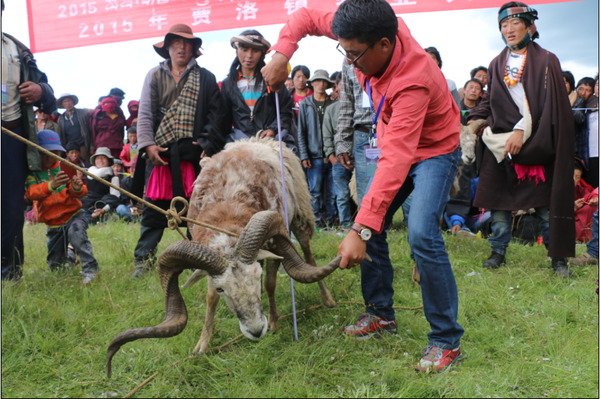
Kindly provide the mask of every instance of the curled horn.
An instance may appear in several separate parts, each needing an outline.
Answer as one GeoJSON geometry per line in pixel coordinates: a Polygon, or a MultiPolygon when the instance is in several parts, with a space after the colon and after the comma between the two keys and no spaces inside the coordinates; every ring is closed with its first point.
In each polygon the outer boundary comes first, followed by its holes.
{"type": "Polygon", "coordinates": [[[165,294],[165,305],[166,309],[164,321],[159,325],[154,327],[140,328],[127,330],[117,335],[111,342],[108,348],[106,358],[106,368],[108,377],[111,378],[111,360],[123,344],[144,338],[166,338],[175,336],[182,332],[187,323],[187,312],[184,301],[179,289],[178,282],[179,275],[183,270],[192,268],[205,270],[211,275],[218,275],[223,273],[227,266],[226,260],[221,255],[197,242],[189,241],[179,241],[170,245],[160,256],[158,269],[163,290],[165,294]]]}
{"type": "Polygon", "coordinates": [[[283,219],[279,213],[272,211],[263,211],[254,215],[243,230],[237,243],[234,255],[239,261],[246,264],[250,264],[256,260],[258,252],[267,240],[273,238],[275,248],[270,249],[276,254],[283,257],[283,265],[288,274],[295,280],[302,283],[311,283],[322,280],[338,268],[342,256],[338,256],[328,264],[322,267],[318,267],[305,263],[293,244],[290,239],[283,219]]]}

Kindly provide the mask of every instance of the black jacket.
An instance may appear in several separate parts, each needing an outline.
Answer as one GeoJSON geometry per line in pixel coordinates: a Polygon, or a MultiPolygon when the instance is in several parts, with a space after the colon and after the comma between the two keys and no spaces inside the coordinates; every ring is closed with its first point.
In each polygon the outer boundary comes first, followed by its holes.
{"type": "MultiPolygon", "coordinates": [[[[232,127],[243,132],[246,136],[251,137],[255,136],[260,130],[273,130],[277,136],[278,134],[277,116],[275,98],[275,92],[268,93],[266,85],[261,96],[257,101],[252,112],[247,105],[241,93],[237,87],[237,82],[232,82],[229,76],[222,83],[222,93],[225,111],[226,115],[224,121],[224,130],[230,132],[232,127]]],[[[295,140],[291,134],[292,118],[293,112],[292,110],[293,102],[292,98],[287,90],[280,90],[278,94],[282,135],[282,139],[288,147],[295,149],[295,140]]]]}

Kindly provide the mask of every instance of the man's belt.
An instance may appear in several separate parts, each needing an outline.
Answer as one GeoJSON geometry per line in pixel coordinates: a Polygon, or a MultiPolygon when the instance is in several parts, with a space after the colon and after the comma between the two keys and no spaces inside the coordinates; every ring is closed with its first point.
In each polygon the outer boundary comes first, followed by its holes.
{"type": "Polygon", "coordinates": [[[353,128],[356,130],[365,133],[370,133],[370,132],[369,128],[365,125],[357,125],[353,128]]]}
{"type": "Polygon", "coordinates": [[[13,121],[4,122],[6,121],[1,121],[1,126],[7,129],[13,129],[20,126],[21,124],[21,119],[23,118],[19,118],[13,121]]]}

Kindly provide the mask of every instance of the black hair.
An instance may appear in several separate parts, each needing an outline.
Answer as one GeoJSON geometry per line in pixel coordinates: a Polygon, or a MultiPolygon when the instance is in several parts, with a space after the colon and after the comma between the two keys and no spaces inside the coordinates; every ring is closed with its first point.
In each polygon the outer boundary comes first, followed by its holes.
{"type": "Polygon", "coordinates": [[[349,39],[356,39],[361,43],[371,43],[385,37],[392,43],[395,43],[395,39],[398,31],[398,23],[396,15],[390,4],[384,0],[345,0],[339,7],[334,16],[331,26],[332,33],[338,38],[349,39]]]}
{"type": "Polygon", "coordinates": [[[480,85],[480,86],[483,91],[483,84],[479,79],[473,78],[472,78],[465,83],[463,88],[466,89],[468,84],[471,82],[473,82],[480,85]]]}
{"type": "Polygon", "coordinates": [[[564,78],[569,85],[570,85],[571,91],[572,92],[576,88],[575,84],[575,80],[573,74],[569,71],[563,71],[562,73],[564,78]]]}
{"type": "Polygon", "coordinates": [[[593,78],[589,77],[585,77],[580,80],[579,80],[577,84],[577,88],[581,86],[582,84],[585,85],[589,86],[593,89],[595,85],[595,81],[593,78]]]}
{"type": "Polygon", "coordinates": [[[471,79],[474,79],[477,72],[481,71],[481,70],[485,72],[486,74],[488,73],[488,69],[487,68],[483,66],[478,66],[480,67],[473,68],[470,73],[471,79]]]}
{"type": "Polygon", "coordinates": [[[341,81],[342,77],[342,73],[339,71],[335,71],[337,72],[332,73],[330,77],[331,80],[335,82],[335,84],[337,84],[341,81]]]}
{"type": "MultiPolygon", "coordinates": [[[[530,7],[526,4],[521,2],[510,2],[502,5],[498,13],[499,14],[504,10],[508,8],[515,7],[530,7]]],[[[519,17],[519,18],[525,25],[528,29],[530,27],[532,23],[528,20],[524,18],[519,17]]],[[[532,35],[531,39],[532,41],[539,38],[539,33],[536,29],[536,32],[532,35]]]]}
{"type": "Polygon", "coordinates": [[[301,70],[305,77],[308,79],[310,78],[310,72],[309,68],[303,65],[296,65],[292,70],[291,75],[291,79],[294,79],[295,74],[300,70],[301,70]]]}
{"type": "Polygon", "coordinates": [[[424,49],[427,53],[432,54],[436,57],[440,70],[442,67],[442,60],[439,51],[434,47],[428,47],[424,49]]]}
{"type": "Polygon", "coordinates": [[[580,163],[576,160],[574,163],[574,170],[578,170],[582,172],[583,172],[583,168],[580,163]]]}
{"type": "MultiPolygon", "coordinates": [[[[241,65],[237,55],[237,49],[236,54],[234,60],[231,65],[228,77],[229,77],[230,83],[229,88],[230,92],[229,94],[233,96],[235,95],[235,90],[238,90],[236,83],[238,79],[238,70],[240,69],[241,65]]],[[[260,85],[263,80],[261,70],[266,64],[264,60],[266,55],[267,54],[263,51],[260,59],[256,66],[254,73],[255,80],[255,84],[260,85]]],[[[256,30],[245,30],[239,35],[255,35],[264,38],[262,34],[256,30]]]]}
{"type": "Polygon", "coordinates": [[[127,130],[127,134],[137,134],[137,129],[135,124],[131,125],[127,130]]]}

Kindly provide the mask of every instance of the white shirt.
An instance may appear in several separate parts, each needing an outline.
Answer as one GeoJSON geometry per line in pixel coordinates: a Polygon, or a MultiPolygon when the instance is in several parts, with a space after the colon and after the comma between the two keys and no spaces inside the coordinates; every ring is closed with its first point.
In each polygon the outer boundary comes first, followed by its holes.
{"type": "MultiPolygon", "coordinates": [[[[511,79],[516,79],[519,70],[520,70],[524,55],[511,52],[508,57],[507,68],[507,76],[511,79]]],[[[521,81],[518,81],[515,86],[507,86],[510,94],[513,100],[518,107],[522,116],[525,114],[526,110],[524,110],[524,90],[521,81]]],[[[524,120],[522,117],[521,120],[514,126],[513,130],[524,130],[524,120]]]]}
{"type": "Polygon", "coordinates": [[[588,114],[589,142],[589,158],[595,157],[599,157],[598,144],[598,118],[599,112],[595,111],[588,114]]]}

